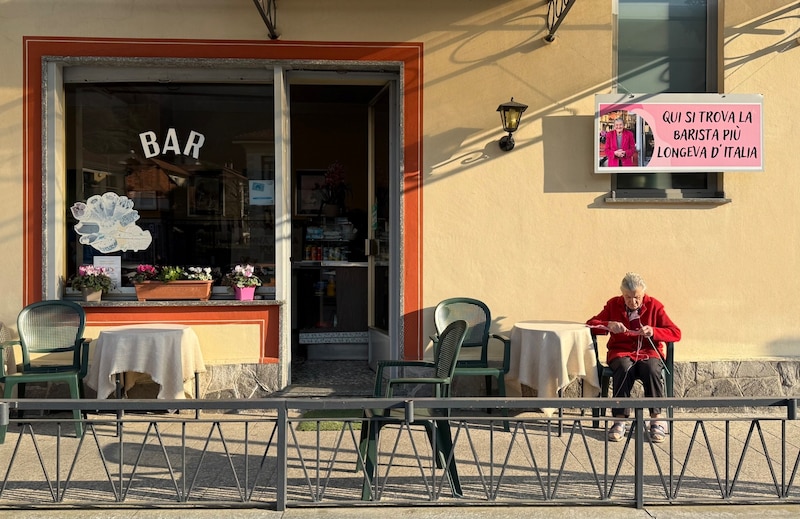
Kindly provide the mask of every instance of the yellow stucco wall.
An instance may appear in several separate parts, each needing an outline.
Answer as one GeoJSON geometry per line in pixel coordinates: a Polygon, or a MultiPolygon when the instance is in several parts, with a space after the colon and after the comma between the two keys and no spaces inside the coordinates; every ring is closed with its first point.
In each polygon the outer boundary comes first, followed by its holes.
{"type": "MultiPolygon", "coordinates": [[[[796,173],[798,100],[795,86],[800,83],[800,7],[793,1],[725,0],[723,91],[764,94],[765,172],[724,174],[724,190],[730,205],[607,205],[603,201],[611,180],[591,172],[593,95],[612,92],[612,16],[610,0],[578,0],[551,44],[544,44],[546,3],[541,1],[341,1],[321,9],[319,0],[278,2],[278,27],[283,40],[340,41],[413,41],[425,44],[423,172],[424,178],[423,304],[427,308],[425,337],[432,331],[431,309],[443,298],[464,294],[485,300],[493,310],[497,331],[507,332],[516,321],[526,319],[586,320],[617,290],[625,271],[638,270],[648,282],[649,292],[663,301],[685,337],[678,347],[678,360],[796,356],[800,350],[800,284],[799,223],[793,212],[800,181],[796,173]],[[512,97],[528,106],[512,152],[504,153],[496,146],[501,134],[496,106],[512,97]]],[[[32,35],[169,38],[266,39],[266,29],[251,2],[160,2],[144,0],[75,3],[4,1],[0,26],[0,198],[4,250],[0,320],[12,324],[21,306],[22,238],[20,215],[22,208],[22,36],[32,35]]]]}
{"type": "MultiPolygon", "coordinates": [[[[206,364],[225,364],[258,363],[261,355],[260,347],[261,341],[261,330],[257,324],[196,324],[191,326],[198,337],[206,364]]],[[[87,326],[84,336],[88,338],[96,339],[105,327],[95,326],[87,326]]],[[[90,342],[90,359],[94,352],[90,342]]]]}

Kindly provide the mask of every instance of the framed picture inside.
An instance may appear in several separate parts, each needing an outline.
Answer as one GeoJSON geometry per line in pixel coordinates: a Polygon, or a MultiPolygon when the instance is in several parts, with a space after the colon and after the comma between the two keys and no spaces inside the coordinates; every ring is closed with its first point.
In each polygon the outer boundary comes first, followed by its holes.
{"type": "Polygon", "coordinates": [[[188,196],[188,213],[193,216],[204,215],[219,215],[223,214],[223,188],[218,176],[196,176],[193,181],[187,192],[188,196]]]}
{"type": "Polygon", "coordinates": [[[294,205],[294,214],[297,216],[314,216],[319,213],[321,205],[318,188],[324,184],[325,178],[325,170],[297,170],[295,178],[294,205]]]}

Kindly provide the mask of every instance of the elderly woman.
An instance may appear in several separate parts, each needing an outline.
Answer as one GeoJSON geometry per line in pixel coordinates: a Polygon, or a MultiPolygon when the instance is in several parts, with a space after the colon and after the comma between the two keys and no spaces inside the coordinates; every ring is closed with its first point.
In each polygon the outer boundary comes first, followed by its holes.
{"type": "Polygon", "coordinates": [[[619,167],[638,166],[634,161],[636,150],[636,146],[635,137],[632,131],[626,129],[623,119],[617,118],[614,122],[614,129],[606,134],[605,153],[608,159],[607,166],[612,167],[619,167]]]}
{"type": "MultiPolygon", "coordinates": [[[[597,334],[611,333],[607,345],[607,363],[613,371],[613,397],[629,397],[634,383],[637,379],[642,381],[646,397],[664,397],[664,383],[661,372],[664,355],[664,342],[675,342],[681,339],[681,331],[668,316],[662,303],[645,293],[646,286],[641,276],[635,273],[626,273],[621,284],[621,295],[611,298],[600,313],[587,321],[597,334]]],[[[626,420],[630,415],[631,409],[616,408],[611,411],[616,419],[608,431],[608,440],[616,442],[624,437],[626,430],[626,420]]],[[[666,424],[660,420],[662,408],[650,408],[650,437],[652,442],[663,442],[666,435],[666,424]]]]}

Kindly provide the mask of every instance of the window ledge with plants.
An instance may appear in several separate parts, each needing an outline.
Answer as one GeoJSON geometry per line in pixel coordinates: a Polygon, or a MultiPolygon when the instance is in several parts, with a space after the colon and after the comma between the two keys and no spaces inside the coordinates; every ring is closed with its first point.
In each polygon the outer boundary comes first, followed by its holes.
{"type": "Polygon", "coordinates": [[[274,274],[270,269],[260,268],[249,265],[238,265],[225,275],[206,267],[190,267],[139,265],[135,271],[127,276],[132,286],[117,287],[102,267],[80,266],[78,274],[69,280],[65,295],[66,299],[82,299],[86,301],[97,302],[103,299],[107,301],[124,302],[135,300],[142,302],[153,301],[195,301],[206,302],[211,299],[228,300],[269,300],[275,297],[274,274]],[[95,292],[86,289],[98,287],[95,292]]]}

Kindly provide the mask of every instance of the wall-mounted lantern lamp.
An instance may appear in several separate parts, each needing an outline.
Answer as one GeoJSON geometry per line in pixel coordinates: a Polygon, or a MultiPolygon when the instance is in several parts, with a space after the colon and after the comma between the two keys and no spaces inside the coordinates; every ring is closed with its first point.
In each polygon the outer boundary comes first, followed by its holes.
{"type": "Polygon", "coordinates": [[[526,110],[528,106],[514,101],[512,97],[510,102],[504,103],[499,106],[497,111],[500,112],[503,130],[509,134],[503,137],[499,142],[500,148],[504,151],[509,151],[513,149],[515,144],[512,134],[518,129],[522,113],[526,110]]]}

